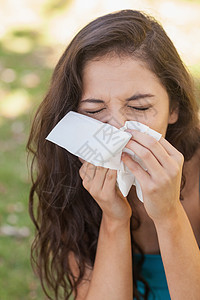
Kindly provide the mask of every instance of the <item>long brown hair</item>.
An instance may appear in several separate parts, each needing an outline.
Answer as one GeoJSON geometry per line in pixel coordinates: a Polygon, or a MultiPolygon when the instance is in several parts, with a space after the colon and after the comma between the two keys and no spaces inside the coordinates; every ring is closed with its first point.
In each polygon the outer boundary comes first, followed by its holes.
{"type": "MultiPolygon", "coordinates": [[[[78,172],[81,164],[77,157],[60,147],[44,139],[63,116],[71,110],[77,111],[82,92],[82,72],[86,61],[112,53],[133,57],[146,62],[151,71],[156,74],[167,91],[170,99],[170,109],[179,108],[179,117],[176,123],[168,126],[166,135],[166,139],[184,155],[185,160],[189,160],[199,146],[200,136],[197,104],[194,98],[192,83],[189,75],[172,43],[161,26],[153,18],[138,11],[125,10],[106,15],[91,22],[76,35],[63,54],[54,70],[50,86],[45,98],[39,107],[34,120],[27,146],[28,150],[33,154],[31,170],[32,178],[32,186],[30,191],[29,206],[30,215],[36,227],[36,235],[32,248],[32,262],[34,267],[39,275],[45,293],[51,300],[50,291],[53,290],[53,299],[69,299],[73,289],[77,294],[77,287],[83,277],[86,265],[94,266],[95,256],[101,217],[101,210],[92,197],[84,188],[78,172]],[[69,254],[72,251],[76,257],[80,272],[78,278],[74,277],[70,267],[69,254]]],[[[137,279],[143,280],[140,275],[139,269],[134,267],[134,295],[137,299],[141,299],[135,283],[137,279]]],[[[132,237],[133,243],[132,248],[141,250],[132,237]]],[[[146,300],[148,292],[148,286],[146,282],[146,289],[146,300]]]]}

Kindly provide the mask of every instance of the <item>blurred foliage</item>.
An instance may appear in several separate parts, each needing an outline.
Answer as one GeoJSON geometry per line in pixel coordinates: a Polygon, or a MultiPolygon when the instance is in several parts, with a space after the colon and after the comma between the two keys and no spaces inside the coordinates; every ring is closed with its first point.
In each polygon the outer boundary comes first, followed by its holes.
{"type": "Polygon", "coordinates": [[[30,185],[30,181],[28,177],[25,146],[30,129],[31,119],[36,108],[41,101],[48,86],[52,70],[47,63],[48,59],[51,59],[52,48],[43,44],[42,37],[39,32],[22,28],[8,33],[0,43],[0,75],[1,79],[0,88],[0,150],[0,240],[0,300],[16,300],[45,299],[44,295],[41,289],[40,283],[33,273],[30,263],[30,249],[33,238],[33,227],[28,212],[28,196],[30,185]],[[11,226],[17,230],[24,228],[28,234],[21,237],[15,234],[11,234],[4,229],[5,226],[11,226]]]}
{"type": "Polygon", "coordinates": [[[72,4],[73,0],[58,0],[56,1],[47,1],[43,7],[43,12],[45,15],[54,14],[59,12],[63,12],[61,11],[68,9],[69,5],[72,4]]]}

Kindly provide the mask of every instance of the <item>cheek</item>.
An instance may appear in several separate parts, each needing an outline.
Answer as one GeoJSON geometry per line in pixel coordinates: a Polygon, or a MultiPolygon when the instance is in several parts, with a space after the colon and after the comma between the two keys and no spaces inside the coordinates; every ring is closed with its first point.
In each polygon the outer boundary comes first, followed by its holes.
{"type": "Polygon", "coordinates": [[[163,137],[165,137],[167,128],[168,126],[168,118],[165,116],[158,116],[154,118],[154,120],[148,124],[146,124],[154,130],[162,134],[163,137]]]}
{"type": "Polygon", "coordinates": [[[148,126],[152,129],[160,133],[165,137],[168,124],[168,116],[167,111],[159,110],[155,108],[154,109],[139,116],[139,114],[137,120],[137,121],[142,123],[148,126]]]}
{"type": "Polygon", "coordinates": [[[153,129],[157,124],[158,112],[154,108],[150,108],[152,109],[142,111],[138,111],[136,110],[131,112],[129,111],[127,115],[127,119],[130,120],[137,121],[150,127],[153,129]]]}

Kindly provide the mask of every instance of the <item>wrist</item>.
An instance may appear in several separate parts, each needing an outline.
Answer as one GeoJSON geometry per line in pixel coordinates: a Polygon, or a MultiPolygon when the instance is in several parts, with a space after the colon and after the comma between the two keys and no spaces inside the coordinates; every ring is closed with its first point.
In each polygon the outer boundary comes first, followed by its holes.
{"type": "Polygon", "coordinates": [[[102,217],[101,226],[103,226],[103,227],[107,232],[112,233],[121,229],[126,229],[130,230],[130,218],[128,219],[123,220],[119,220],[111,218],[105,214],[103,212],[102,217]]]}
{"type": "Polygon", "coordinates": [[[160,231],[174,231],[174,230],[176,227],[181,225],[181,221],[182,217],[185,213],[182,205],[179,201],[175,207],[169,212],[171,213],[166,214],[166,217],[161,218],[163,219],[158,219],[154,220],[154,222],[157,232],[160,231]]]}

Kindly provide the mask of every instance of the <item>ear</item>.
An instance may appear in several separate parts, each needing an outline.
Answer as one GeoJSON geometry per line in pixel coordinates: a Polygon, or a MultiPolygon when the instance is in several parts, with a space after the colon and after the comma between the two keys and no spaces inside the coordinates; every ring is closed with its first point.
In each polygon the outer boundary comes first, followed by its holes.
{"type": "Polygon", "coordinates": [[[174,108],[173,108],[169,114],[168,120],[168,124],[172,124],[176,123],[177,119],[178,121],[179,112],[179,108],[178,106],[174,108]]]}

